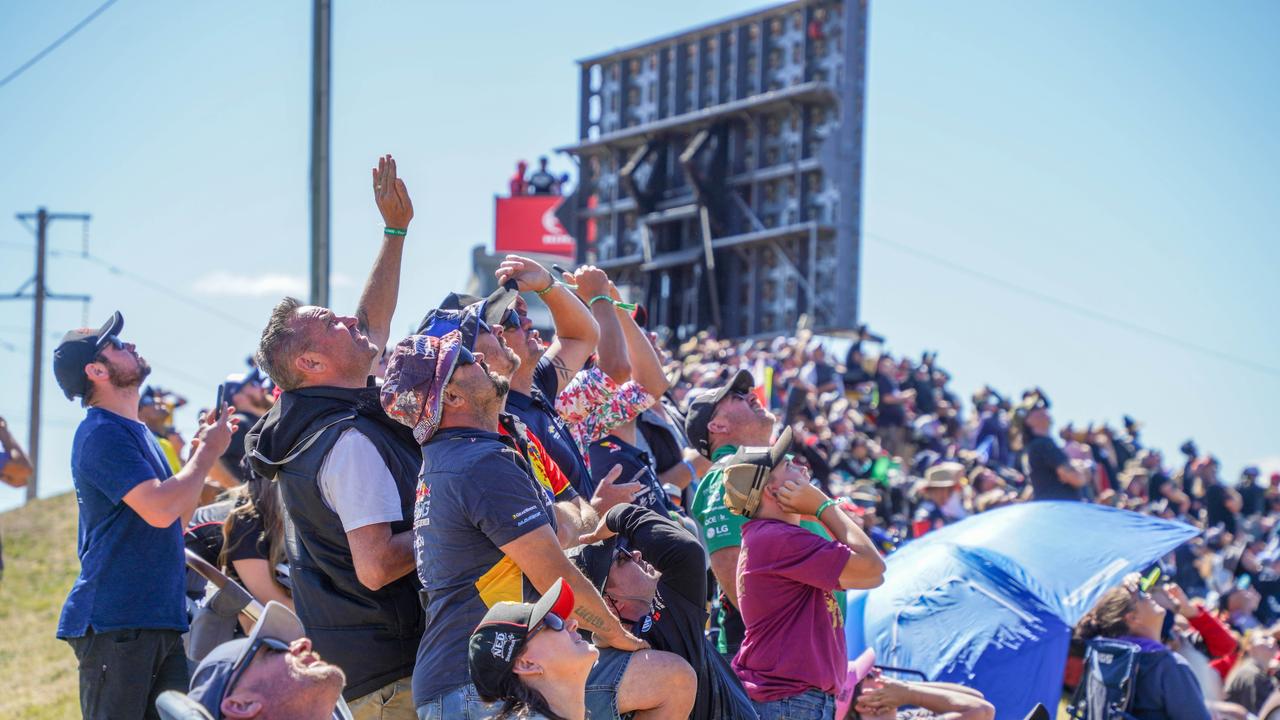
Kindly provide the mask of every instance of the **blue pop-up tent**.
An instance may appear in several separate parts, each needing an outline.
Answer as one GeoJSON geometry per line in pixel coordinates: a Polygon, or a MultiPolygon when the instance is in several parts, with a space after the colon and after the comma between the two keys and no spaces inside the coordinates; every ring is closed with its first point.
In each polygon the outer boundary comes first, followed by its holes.
{"type": "Polygon", "coordinates": [[[868,647],[875,648],[878,664],[917,670],[933,681],[959,682],[981,691],[996,708],[996,720],[1022,719],[1038,703],[1057,707],[1072,627],[1105,591],[1119,583],[1125,574],[1143,569],[1199,532],[1190,526],[1102,506],[1073,502],[1032,502],[982,513],[913,541],[888,558],[884,585],[873,590],[849,593],[846,631],[851,659],[868,647]]]}

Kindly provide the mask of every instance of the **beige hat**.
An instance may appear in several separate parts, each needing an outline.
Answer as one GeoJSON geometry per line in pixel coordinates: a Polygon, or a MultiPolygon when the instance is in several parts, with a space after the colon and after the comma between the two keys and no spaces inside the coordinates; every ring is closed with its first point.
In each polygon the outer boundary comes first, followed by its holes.
{"type": "Polygon", "coordinates": [[[943,462],[927,469],[924,478],[918,485],[920,489],[953,487],[959,484],[964,476],[964,466],[957,462],[943,462]]]}
{"type": "Polygon", "coordinates": [[[744,447],[726,461],[727,466],[724,472],[724,503],[730,511],[748,518],[752,518],[758,509],[771,470],[781,464],[792,445],[792,430],[787,426],[771,447],[744,447]]]}

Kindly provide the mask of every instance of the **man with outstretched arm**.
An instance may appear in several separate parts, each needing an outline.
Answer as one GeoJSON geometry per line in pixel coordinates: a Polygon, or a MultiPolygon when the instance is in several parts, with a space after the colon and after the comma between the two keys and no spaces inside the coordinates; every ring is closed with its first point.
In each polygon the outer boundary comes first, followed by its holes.
{"type": "Polygon", "coordinates": [[[373,171],[374,198],[385,223],[380,248],[354,316],[340,316],[331,310],[286,298],[275,307],[260,340],[257,361],[284,393],[247,436],[246,449],[255,472],[277,484],[290,519],[287,544],[296,609],[318,651],[344,670],[347,680],[344,694],[356,719],[416,718],[409,690],[416,650],[423,626],[412,549],[412,503],[420,462],[417,444],[404,428],[385,416],[371,376],[388,338],[397,298],[402,252],[413,209],[405,183],[398,177],[395,160],[388,154],[373,171]]]}

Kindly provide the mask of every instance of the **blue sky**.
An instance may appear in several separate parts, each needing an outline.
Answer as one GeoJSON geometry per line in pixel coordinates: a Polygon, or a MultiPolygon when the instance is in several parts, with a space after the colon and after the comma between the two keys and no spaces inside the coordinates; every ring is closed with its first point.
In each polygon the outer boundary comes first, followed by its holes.
{"type": "MultiPolygon", "coordinates": [[[[964,395],[989,382],[1007,393],[1038,383],[1052,396],[1058,420],[1115,421],[1125,412],[1146,420],[1148,439],[1171,453],[1188,436],[1222,457],[1231,476],[1246,462],[1270,459],[1280,467],[1280,349],[1273,276],[1280,267],[1280,87],[1273,78],[1280,61],[1280,5],[1259,1],[1229,3],[946,3],[899,0],[872,4],[870,32],[861,313],[900,353],[936,349],[964,395]],[[1259,369],[1124,328],[977,278],[960,268],[986,273],[1106,316],[1258,365],[1259,369]]],[[[208,405],[219,377],[240,370],[271,305],[285,292],[306,293],[310,3],[169,3],[121,0],[90,26],[0,92],[0,292],[18,287],[31,273],[30,235],[10,217],[43,204],[53,211],[91,212],[90,251],[129,276],[80,258],[81,228],[70,223],[53,226],[50,289],[93,294],[89,323],[122,309],[128,335],[156,367],[152,380],[208,405]],[[177,297],[148,287],[138,277],[179,291],[177,297]],[[218,308],[211,314],[178,298],[218,308]]],[[[492,195],[503,191],[514,158],[532,158],[575,139],[577,58],[757,7],[732,1],[420,3],[335,3],[333,162],[334,306],[351,309],[381,236],[367,173],[380,152],[394,153],[416,203],[395,330],[406,330],[433,301],[466,280],[469,248],[492,237],[492,195]]],[[[0,73],[5,75],[98,6],[97,0],[25,1],[0,4],[0,73]]],[[[26,439],[30,304],[0,304],[0,413],[26,439]]],[[[46,374],[43,494],[69,489],[68,444],[82,410],[64,400],[46,374]]],[[[47,314],[50,336],[82,323],[79,303],[54,303],[47,314]]],[[[19,501],[21,493],[0,487],[0,508],[19,501]]]]}

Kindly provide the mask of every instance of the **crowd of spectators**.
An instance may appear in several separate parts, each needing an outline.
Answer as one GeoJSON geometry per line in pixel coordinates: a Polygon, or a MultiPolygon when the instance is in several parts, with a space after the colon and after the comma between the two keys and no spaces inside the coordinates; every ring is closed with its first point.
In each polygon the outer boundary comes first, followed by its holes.
{"type": "Polygon", "coordinates": [[[1173,717],[1195,689],[1204,714],[1260,713],[1268,700],[1280,617],[1280,547],[1275,537],[1280,475],[1261,485],[1253,468],[1234,486],[1222,482],[1217,460],[1187,443],[1176,467],[1143,443],[1140,422],[1054,430],[1049,396],[1039,387],[1008,397],[987,386],[964,402],[935,354],[897,358],[864,326],[851,341],[814,336],[805,329],[771,339],[734,342],[705,331],[683,341],[649,331],[643,309],[627,303],[604,271],[590,266],[554,273],[531,258],[509,255],[496,271],[497,290],[483,298],[450,291],[403,340],[390,335],[413,203],[390,155],[373,170],[373,193],[387,229],[353,315],[283,299],[268,317],[249,371],[228,377],[189,443],[172,429],[172,412],[184,399],[143,384],[151,370],[124,333],[119,312],[100,328],[69,332],[55,353],[55,373],[64,392],[90,409],[76,436],[71,467],[80,501],[82,570],[58,626],[79,660],[84,716],[155,716],[162,691],[183,690],[212,717],[272,717],[272,684],[243,679],[280,673],[315,680],[295,716],[375,718],[739,718],[834,717],[841,693],[864,718],[914,711],[975,720],[991,717],[991,706],[966,687],[905,682],[847,663],[843,591],[878,587],[892,551],[945,525],[1013,503],[1047,499],[1095,502],[1198,525],[1206,532],[1161,562],[1164,585],[1117,587],[1079,627],[1077,649],[1096,637],[1140,637],[1152,653],[1201,653],[1203,666],[1160,658],[1143,688],[1177,684],[1190,695],[1144,700],[1142,717],[1173,717]],[[227,645],[199,658],[181,641],[189,620],[214,607],[214,588],[184,572],[184,550],[203,558],[249,592],[225,627],[227,645]],[[530,301],[547,305],[553,327],[537,330],[527,315],[530,301]]]}

